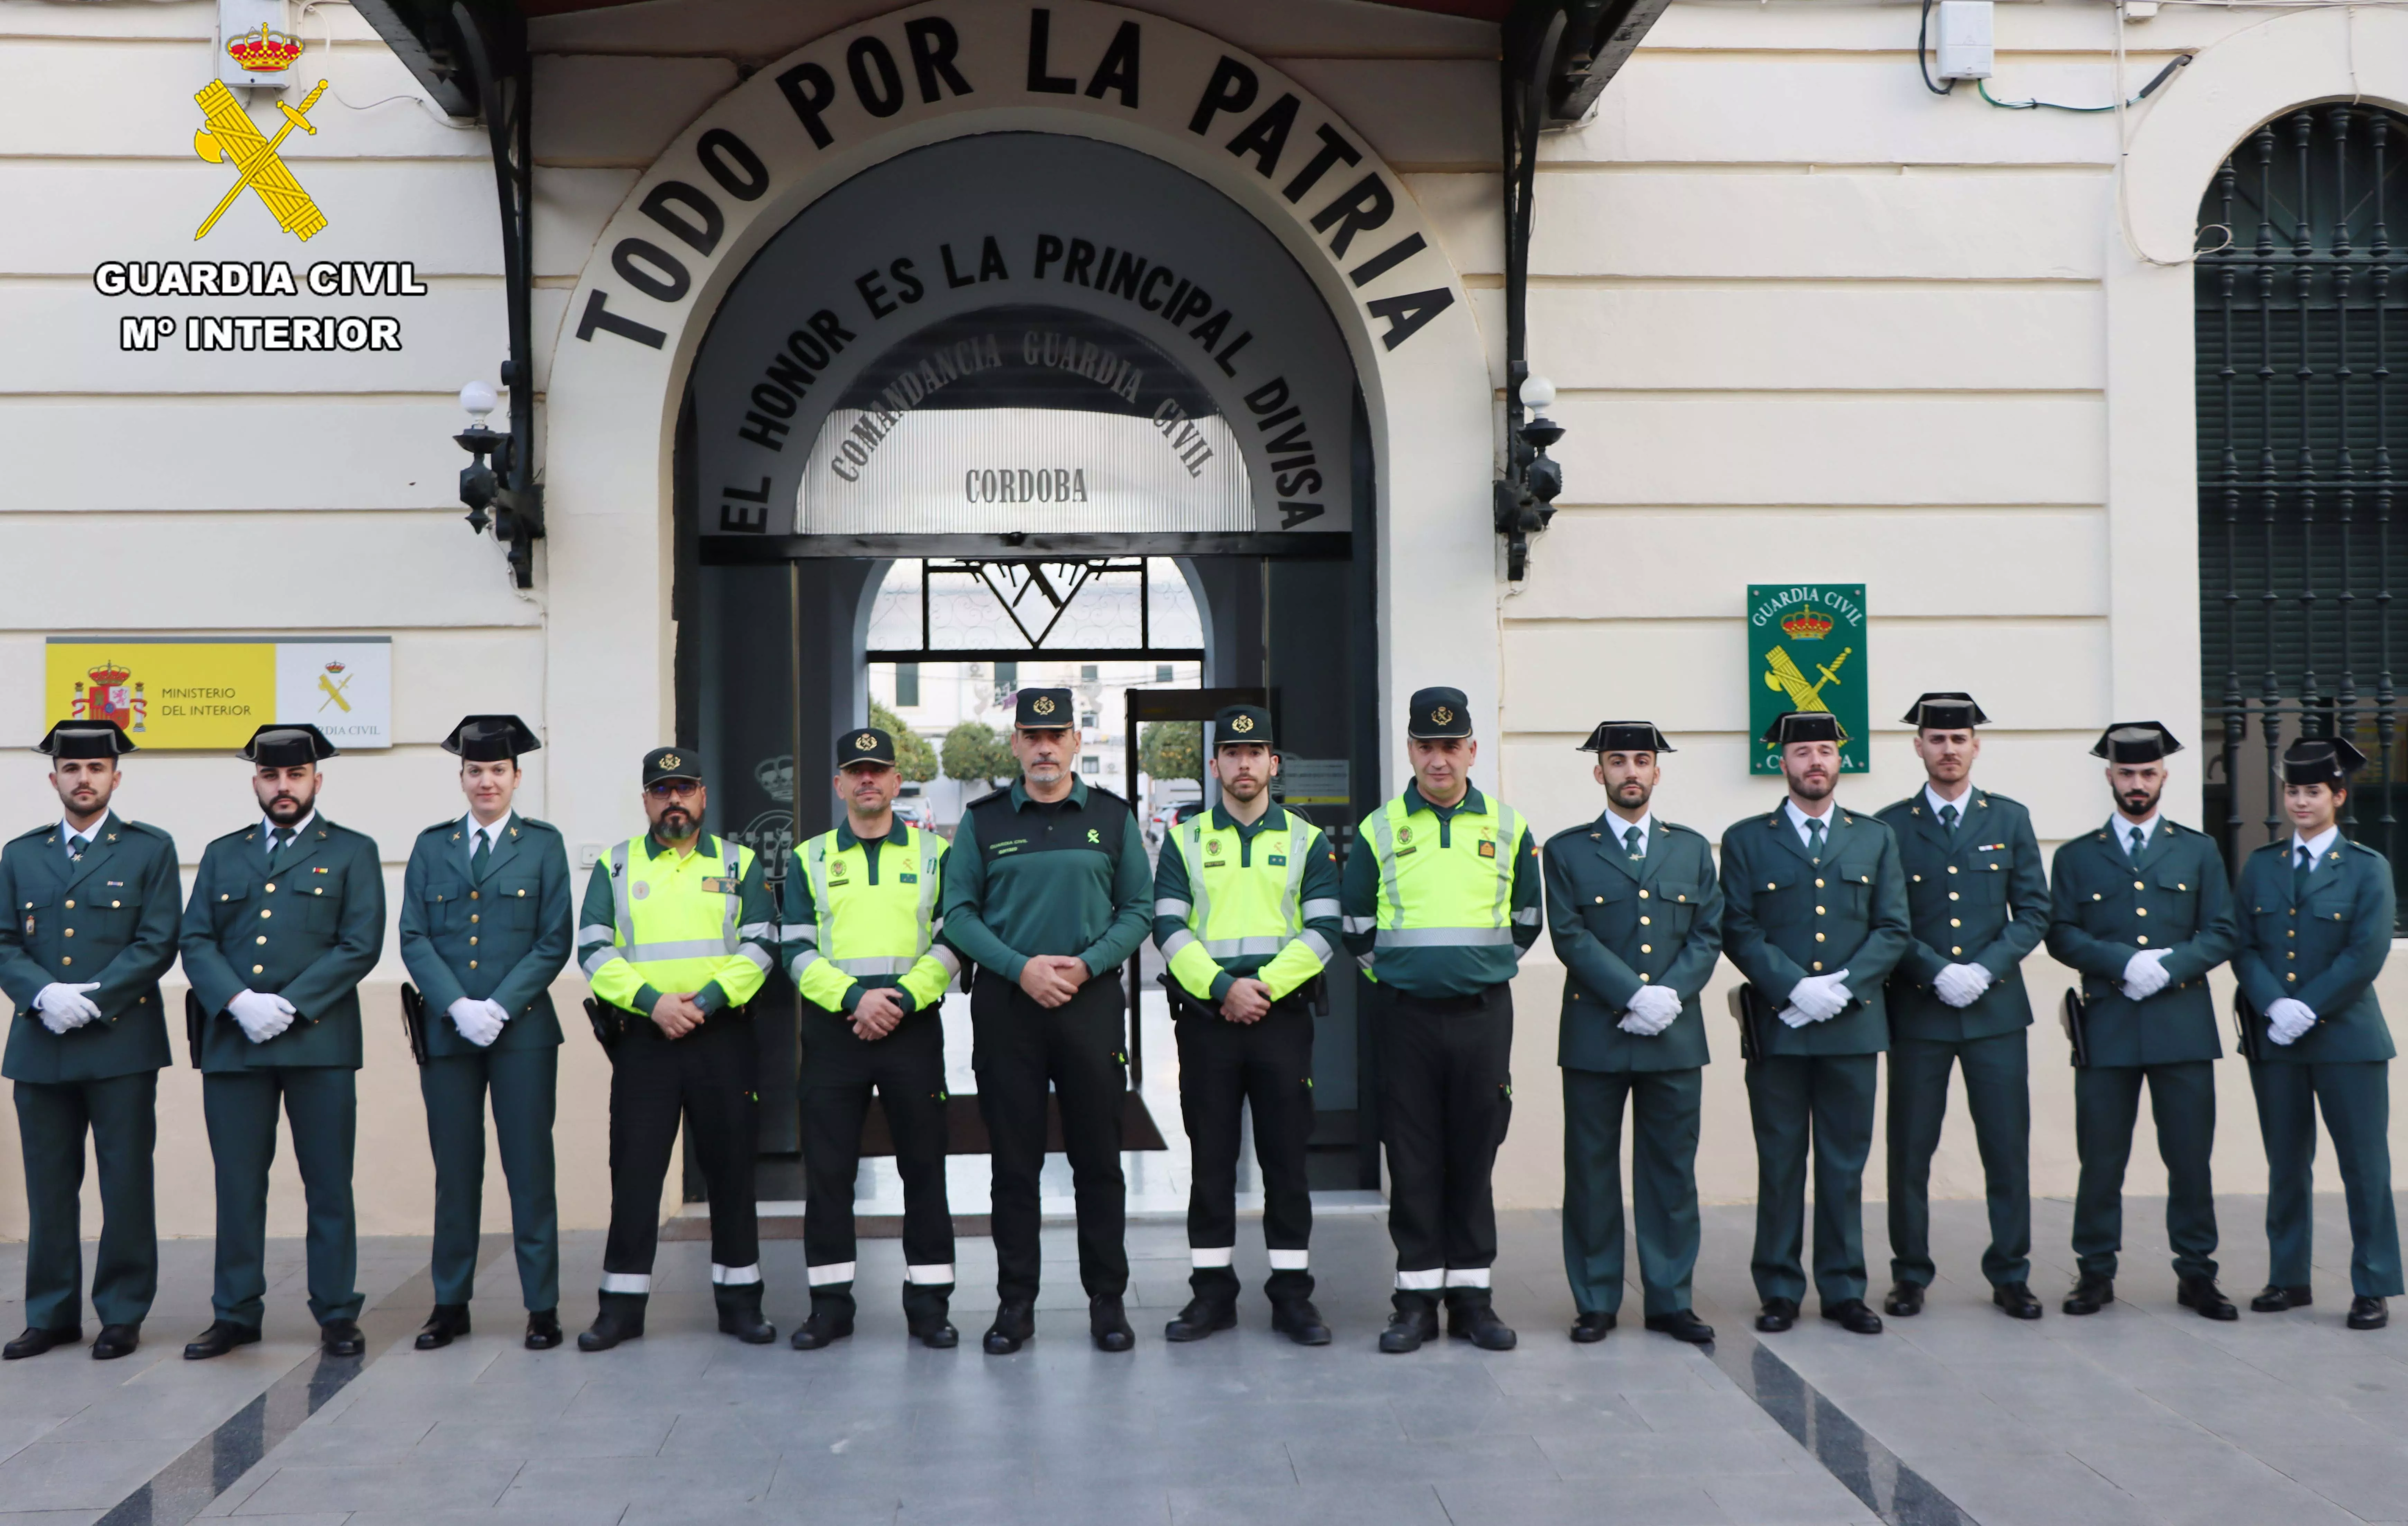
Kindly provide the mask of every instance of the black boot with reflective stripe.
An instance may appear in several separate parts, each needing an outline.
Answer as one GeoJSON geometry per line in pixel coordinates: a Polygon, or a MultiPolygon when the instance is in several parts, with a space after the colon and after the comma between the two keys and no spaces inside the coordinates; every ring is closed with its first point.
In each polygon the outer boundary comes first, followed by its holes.
{"type": "Polygon", "coordinates": [[[611,1349],[625,1340],[639,1338],[643,1335],[648,1294],[604,1292],[599,1295],[599,1308],[593,1325],[577,1336],[580,1351],[595,1352],[611,1349]]]}
{"type": "Polygon", "coordinates": [[[723,1284],[714,1287],[714,1300],[717,1306],[719,1330],[747,1344],[765,1345],[775,1341],[777,1334],[774,1325],[766,1320],[762,1313],[763,1284],[756,1281],[743,1284],[723,1284]]]}

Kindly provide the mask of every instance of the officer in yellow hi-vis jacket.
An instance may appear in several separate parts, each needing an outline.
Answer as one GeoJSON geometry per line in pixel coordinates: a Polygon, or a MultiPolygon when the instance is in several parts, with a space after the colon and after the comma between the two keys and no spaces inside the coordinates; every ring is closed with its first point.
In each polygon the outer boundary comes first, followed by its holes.
{"type": "Polygon", "coordinates": [[[1180,990],[1174,993],[1182,1120],[1191,1141],[1194,1172],[1188,1215],[1193,1299],[1165,1331],[1173,1343],[1197,1340],[1235,1325],[1239,1282],[1232,1265],[1241,1110],[1251,1106],[1265,1192],[1264,1232],[1271,1271],[1267,1286],[1275,1328],[1302,1345],[1326,1345],[1331,1334],[1312,1303],[1308,1253],[1312,1219],[1306,1153],[1314,1120],[1311,1069],[1314,1021],[1304,994],[1334,953],[1340,936],[1340,878],[1333,853],[1319,829],[1273,802],[1268,789],[1279,769],[1268,710],[1243,705],[1226,707],[1215,716],[1211,766],[1222,795],[1211,810],[1182,822],[1169,835],[1156,863],[1154,936],[1180,990]]]}
{"type": "Polygon", "coordinates": [[[758,1103],[756,1044],[744,1006],[759,991],[775,955],[775,909],[752,850],[701,832],[707,800],[701,760],[690,749],[670,746],[645,755],[641,782],[650,832],[612,848],[589,880],[578,934],[579,958],[597,999],[613,1065],[609,1133],[612,1205],[596,1320],[578,1337],[580,1350],[600,1351],[643,1334],[663,1183],[682,1118],[690,1126],[710,1207],[713,1288],[720,1330],[750,1344],[767,1344],[777,1333],[763,1318],[754,1182],[758,1103]]]}
{"type": "Polygon", "coordinates": [[[905,1193],[903,1303],[910,1333],[933,1348],[953,1348],[959,1337],[947,1317],[954,1279],[953,1230],[946,1191],[947,1116],[940,1002],[960,961],[934,937],[941,923],[936,910],[947,842],[896,819],[892,807],[900,786],[894,738],[882,730],[862,727],[838,738],[835,785],[847,809],[844,822],[796,848],[784,879],[781,951],[803,1001],[802,1144],[808,1184],[805,1243],[812,1309],[790,1341],[796,1349],[817,1349],[853,1333],[855,1239],[853,1206],[865,1114],[874,1087],[889,1127],[905,1193]]]}

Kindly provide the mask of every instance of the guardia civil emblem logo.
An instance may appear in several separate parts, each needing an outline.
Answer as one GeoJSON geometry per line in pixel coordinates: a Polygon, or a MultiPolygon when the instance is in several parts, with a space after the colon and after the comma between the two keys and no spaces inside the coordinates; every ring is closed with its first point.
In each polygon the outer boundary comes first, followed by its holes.
{"type": "Polygon", "coordinates": [[[1400,843],[1410,844],[1412,840],[1412,829],[1409,827],[1398,828],[1398,838],[1400,843]]]}
{"type": "Polygon", "coordinates": [[[1051,715],[1055,708],[1055,702],[1049,696],[1039,696],[1032,700],[1030,706],[1032,713],[1042,716],[1051,715]]]}
{"type": "Polygon", "coordinates": [[[1252,716],[1240,714],[1232,720],[1229,728],[1233,733],[1243,734],[1250,733],[1254,727],[1255,723],[1252,716]]]}
{"type": "MultiPolygon", "coordinates": [[[[1866,606],[1864,585],[1749,585],[1750,730],[1760,739],[1777,714],[1794,712],[1831,713],[1839,726],[1842,773],[1861,773],[1869,767],[1866,661],[1866,606]]],[[[1762,775],[1779,773],[1778,750],[1759,744],[1750,772],[1762,775]]]]}
{"type": "Polygon", "coordinates": [[[866,733],[858,736],[854,745],[857,750],[865,752],[874,751],[878,745],[878,738],[873,734],[866,733]]]}
{"type": "Polygon", "coordinates": [[[1450,707],[1441,706],[1433,709],[1430,714],[1430,720],[1433,724],[1443,726],[1451,723],[1455,718],[1450,707]]]}

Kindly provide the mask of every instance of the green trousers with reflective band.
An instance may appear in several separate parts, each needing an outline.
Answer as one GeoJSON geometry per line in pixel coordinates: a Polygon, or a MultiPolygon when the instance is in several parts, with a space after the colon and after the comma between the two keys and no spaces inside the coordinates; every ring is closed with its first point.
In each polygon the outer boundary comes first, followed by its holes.
{"type": "Polygon", "coordinates": [[[1984,1038],[1954,1041],[1894,1038],[1888,1060],[1887,1138],[1888,1224],[1894,1280],[1928,1288],[1937,1273],[1929,1249],[1929,1176],[1946,1112],[1952,1070],[1960,1067],[1984,1172],[1990,1239],[1982,1260],[1983,1276],[1994,1286],[2028,1281],[2031,1218],[2028,1153],[2030,1120],[2027,1029],[1984,1038]]]}
{"type": "Polygon", "coordinates": [[[2147,1083],[2159,1150],[2170,1179],[2165,1228],[2179,1276],[2215,1276],[2217,1239],[2210,1162],[2216,1120],[2213,1062],[2201,1060],[2146,1066],[2093,1066],[2075,1071],[2076,1140],[2080,1162],[2072,1238],[2081,1275],[2114,1277],[2122,1238],[2122,1186],[2132,1145],[2143,1082],[2147,1083]]]}
{"type": "Polygon", "coordinates": [[[2352,1241],[2351,1283],[2356,1296],[2392,1297],[2402,1293],[2401,1256],[2389,1167],[2387,1061],[2318,1064],[2269,1062],[2249,1067],[2269,1167],[2267,1230],[2270,1246],[2269,1282],[2286,1287],[2311,1284],[2313,1225],[2313,1169],[2316,1145],[2315,1116],[2320,1105],[2342,1177],[2352,1241]]]}
{"type": "Polygon", "coordinates": [[[548,1046],[434,1058],[419,1072],[436,1174],[436,1205],[431,1272],[437,1304],[466,1304],[474,1296],[486,1162],[485,1114],[490,1093],[496,1149],[509,1192],[515,1257],[523,1303],[528,1310],[556,1309],[559,1300],[559,1248],[552,1132],[554,1120],[559,1046],[548,1046]]]}
{"type": "Polygon", "coordinates": [[[80,1200],[89,1132],[97,1166],[103,1217],[91,1292],[93,1310],[101,1324],[140,1324],[150,1308],[159,1280],[153,1180],[157,1072],[148,1070],[105,1079],[51,1084],[18,1081],[13,1085],[28,1196],[25,1322],[30,1329],[64,1330],[81,1323],[80,1200]]]}
{"type": "Polygon", "coordinates": [[[1868,1280],[1862,1232],[1861,1189],[1873,1130],[1878,1055],[1770,1056],[1746,1063],[1746,1080],[1758,1162],[1757,1213],[1752,1269],[1759,1299],[1782,1298],[1802,1302],[1807,1284],[1803,1262],[1806,1211],[1804,1199],[1810,1146],[1815,1191],[1813,1257],[1814,1287],[1825,1307],[1864,1296],[1868,1280]]]}
{"type": "Polygon", "coordinates": [[[357,1250],[352,1183],[356,1124],[356,1072],[344,1067],[280,1067],[203,1075],[204,1115],[213,1158],[217,1205],[213,1309],[218,1319],[255,1328],[261,1324],[265,1287],[264,1262],[269,1173],[275,1154],[280,1097],[290,1128],[307,1205],[307,1282],[310,1312],[322,1324],[336,1319],[356,1319],[364,1301],[356,1287],[357,1250]]]}
{"type": "Polygon", "coordinates": [[[1693,1067],[1665,1071],[1605,1073],[1566,1068],[1562,1073],[1565,1127],[1564,1256],[1568,1278],[1580,1313],[1619,1313],[1625,1288],[1625,1218],[1621,1177],[1621,1137],[1626,1106],[1632,1114],[1634,1224],[1645,1316],[1664,1315],[1691,1308],[1691,1277],[1698,1253],[1700,1227],[1695,1168],[1700,1124],[1702,1070],[1693,1067]]]}

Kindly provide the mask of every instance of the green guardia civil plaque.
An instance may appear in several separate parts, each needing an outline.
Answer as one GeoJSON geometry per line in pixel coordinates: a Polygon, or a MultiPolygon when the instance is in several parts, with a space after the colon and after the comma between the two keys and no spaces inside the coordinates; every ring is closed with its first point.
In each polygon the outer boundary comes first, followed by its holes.
{"type": "Polygon", "coordinates": [[[1750,584],[1747,589],[1748,645],[1752,775],[1778,775],[1778,754],[1761,739],[1775,716],[1789,710],[1829,711],[1839,722],[1842,773],[1863,773],[1870,766],[1865,584],[1750,584]]]}

